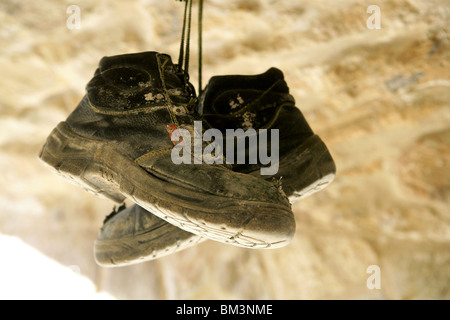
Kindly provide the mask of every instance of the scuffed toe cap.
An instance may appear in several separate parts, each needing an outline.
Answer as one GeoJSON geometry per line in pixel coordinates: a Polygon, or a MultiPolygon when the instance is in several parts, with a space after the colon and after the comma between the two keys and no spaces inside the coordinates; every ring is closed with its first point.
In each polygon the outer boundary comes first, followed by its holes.
{"type": "Polygon", "coordinates": [[[224,167],[216,165],[200,164],[174,164],[169,153],[155,156],[138,163],[151,174],[177,185],[182,186],[193,191],[206,193],[223,197],[233,198],[237,200],[269,202],[267,203],[280,204],[290,206],[289,201],[276,183],[270,182],[258,177],[242,173],[232,171],[224,167]]]}

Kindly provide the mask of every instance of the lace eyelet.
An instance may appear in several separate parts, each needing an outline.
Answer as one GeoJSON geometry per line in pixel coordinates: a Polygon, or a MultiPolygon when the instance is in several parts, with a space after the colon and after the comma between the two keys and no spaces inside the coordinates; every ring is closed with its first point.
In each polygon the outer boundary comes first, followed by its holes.
{"type": "Polygon", "coordinates": [[[177,107],[173,107],[172,111],[173,111],[175,115],[185,115],[187,113],[185,108],[181,106],[175,106],[177,107]]]}

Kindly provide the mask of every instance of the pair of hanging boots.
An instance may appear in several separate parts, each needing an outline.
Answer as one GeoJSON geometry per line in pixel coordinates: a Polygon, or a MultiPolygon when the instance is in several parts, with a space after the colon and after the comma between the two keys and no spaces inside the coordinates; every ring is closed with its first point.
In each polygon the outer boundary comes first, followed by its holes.
{"type": "Polygon", "coordinates": [[[40,159],[54,171],[88,191],[120,203],[129,198],[135,204],[127,208],[123,205],[106,217],[94,246],[95,259],[101,266],[121,266],[154,259],[189,247],[207,239],[247,248],[278,248],[288,244],[295,233],[295,221],[291,208],[292,202],[322,189],[334,179],[335,165],[327,148],[320,138],[313,132],[297,107],[280,70],[272,68],[262,74],[250,76],[238,75],[212,77],[202,94],[197,97],[186,73],[173,63],[169,55],[153,52],[143,52],[103,58],[86,88],[87,93],[73,112],[51,132],[40,154],[40,159]],[[210,137],[206,138],[208,131],[214,135],[214,140],[210,137]]]}

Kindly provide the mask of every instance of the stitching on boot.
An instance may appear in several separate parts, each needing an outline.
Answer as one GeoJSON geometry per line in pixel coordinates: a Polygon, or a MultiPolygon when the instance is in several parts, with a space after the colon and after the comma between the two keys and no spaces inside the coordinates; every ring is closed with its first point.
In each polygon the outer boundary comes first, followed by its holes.
{"type": "Polygon", "coordinates": [[[164,56],[164,60],[162,64],[161,63],[161,56],[163,55],[158,54],[157,56],[158,66],[160,74],[160,77],[163,89],[164,95],[166,99],[167,103],[166,109],[169,113],[172,120],[177,127],[179,127],[179,125],[176,117],[172,110],[173,106],[173,104],[168,93],[168,92],[165,81],[164,74],[164,69],[169,60],[167,56],[164,56]]]}
{"type": "Polygon", "coordinates": [[[168,148],[168,149],[159,150],[150,152],[141,156],[135,160],[133,161],[139,165],[146,161],[147,160],[155,156],[164,154],[173,152],[172,151],[172,148],[168,148]]]}

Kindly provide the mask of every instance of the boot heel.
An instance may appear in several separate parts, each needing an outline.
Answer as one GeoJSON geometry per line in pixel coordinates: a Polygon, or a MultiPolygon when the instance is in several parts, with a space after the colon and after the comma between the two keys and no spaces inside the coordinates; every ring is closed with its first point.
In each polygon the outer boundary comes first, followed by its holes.
{"type": "Polygon", "coordinates": [[[284,190],[291,203],[311,195],[323,189],[327,186],[334,180],[336,169],[334,161],[328,149],[319,136],[314,135],[309,138],[300,146],[288,155],[286,157],[277,175],[283,177],[282,184],[288,187],[284,190]]]}

